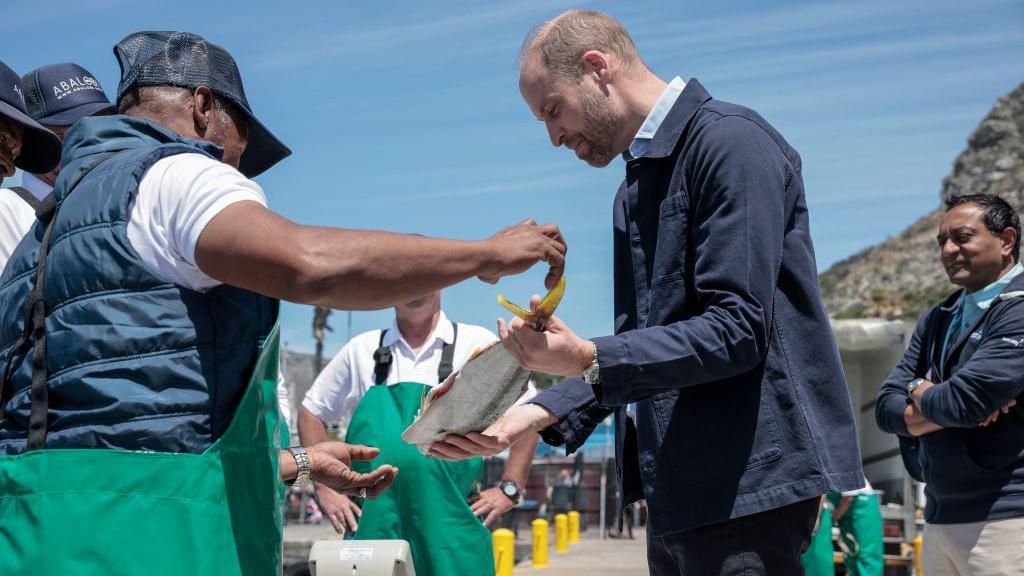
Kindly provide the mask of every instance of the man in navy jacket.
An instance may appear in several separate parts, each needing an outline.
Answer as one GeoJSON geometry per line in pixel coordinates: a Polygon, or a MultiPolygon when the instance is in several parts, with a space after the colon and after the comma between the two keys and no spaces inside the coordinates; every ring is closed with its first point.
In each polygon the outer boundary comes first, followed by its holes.
{"type": "Polygon", "coordinates": [[[1024,391],[1024,273],[1019,261],[1020,221],[1008,202],[990,194],[949,197],[938,235],[942,263],[952,283],[963,287],[921,317],[907,350],[882,387],[875,406],[879,428],[898,435],[905,466],[916,479],[927,483],[923,561],[926,575],[1024,574],[1024,415],[1017,403],[1024,391]]]}
{"type": "Polygon", "coordinates": [[[617,155],[624,155],[626,176],[614,202],[615,335],[583,340],[555,317],[539,332],[519,320],[498,324],[505,345],[529,368],[570,377],[525,406],[513,409],[484,433],[450,437],[431,448],[437,457],[455,459],[495,452],[536,429],[548,443],[576,450],[605,416],[615,413],[616,453],[624,505],[645,497],[650,510],[649,559],[652,574],[801,574],[799,555],[810,539],[821,493],[857,489],[863,482],[852,408],[836,348],[820,298],[798,155],[766,121],[750,109],[714,100],[696,79],[664,82],[644,66],[627,32],[610,15],[572,9],[528,35],[521,58],[520,90],[535,116],[545,122],[553,145],[568,147],[592,166],[607,166],[617,155]],[[626,410],[635,402],[635,418],[626,410]]]}

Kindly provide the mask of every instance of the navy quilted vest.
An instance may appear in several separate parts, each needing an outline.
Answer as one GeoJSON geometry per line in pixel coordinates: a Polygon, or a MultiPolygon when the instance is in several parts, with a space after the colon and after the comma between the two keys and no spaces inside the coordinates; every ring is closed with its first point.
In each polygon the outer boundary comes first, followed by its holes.
{"type": "MultiPolygon", "coordinates": [[[[219,160],[222,151],[210,143],[182,138],[161,125],[138,117],[113,116],[83,119],[65,137],[62,169],[54,193],[60,205],[51,236],[45,279],[49,403],[47,448],[102,448],[200,453],[224,432],[243,393],[260,346],[277,319],[277,300],[224,284],[203,294],[162,280],[147,271],[125,234],[130,203],[145,172],[159,159],[180,153],[201,153],[219,160]],[[85,168],[103,154],[117,152],[86,175],[70,195],[67,188],[85,168]]],[[[5,413],[0,425],[0,455],[23,452],[29,420],[32,347],[14,348],[25,324],[22,305],[31,289],[45,224],[38,221],[14,252],[0,279],[0,369],[5,369],[1,400],[5,413]]]]}

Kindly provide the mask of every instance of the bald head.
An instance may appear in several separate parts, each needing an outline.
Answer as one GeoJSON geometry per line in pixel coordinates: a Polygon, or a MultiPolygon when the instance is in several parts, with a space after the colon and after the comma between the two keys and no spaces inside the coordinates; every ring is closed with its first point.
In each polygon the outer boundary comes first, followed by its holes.
{"type": "Polygon", "coordinates": [[[540,64],[558,78],[570,84],[577,84],[586,71],[584,56],[587,52],[596,51],[605,54],[625,73],[634,73],[646,68],[629,34],[621,24],[610,15],[591,10],[574,9],[562,13],[552,20],[538,25],[531,29],[524,40],[520,56],[521,71],[527,68],[528,64],[540,64]]]}

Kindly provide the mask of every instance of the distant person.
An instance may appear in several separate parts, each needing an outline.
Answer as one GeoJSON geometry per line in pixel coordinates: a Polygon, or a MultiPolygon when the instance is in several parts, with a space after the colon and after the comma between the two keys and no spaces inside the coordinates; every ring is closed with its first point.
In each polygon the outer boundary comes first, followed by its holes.
{"type": "Polygon", "coordinates": [[[552,145],[566,148],[592,167],[606,167],[621,156],[624,179],[613,203],[612,284],[614,288],[614,334],[583,340],[556,316],[540,332],[518,319],[498,328],[503,341],[527,368],[568,377],[524,406],[512,409],[484,433],[452,438],[433,446],[440,458],[491,453],[540,431],[545,442],[576,451],[605,417],[614,412],[616,453],[624,506],[645,497],[651,512],[647,531],[650,574],[699,576],[737,573],[745,565],[749,574],[799,574],[801,552],[808,544],[822,493],[859,488],[863,479],[852,405],[835,343],[819,291],[799,154],[773,126],[752,109],[714,99],[697,79],[659,78],[644,62],[626,29],[609,14],[575,8],[534,29],[525,39],[520,60],[519,89],[533,117],[542,122],[552,145]],[[629,403],[636,403],[636,419],[626,416],[629,403]]]}
{"type": "Polygon", "coordinates": [[[571,471],[567,469],[562,469],[555,480],[552,485],[548,487],[548,497],[552,518],[556,515],[568,513],[573,507],[573,492],[574,488],[571,471]]]}
{"type": "Polygon", "coordinates": [[[883,524],[878,497],[870,483],[865,480],[865,486],[861,489],[840,493],[828,493],[828,499],[833,511],[832,521],[839,527],[841,547],[844,553],[844,563],[849,576],[882,576],[884,569],[884,553],[883,524]]]}
{"type": "Polygon", "coordinates": [[[1018,404],[1024,391],[1024,271],[1019,260],[1021,227],[1017,212],[1004,200],[989,193],[949,197],[937,236],[940,260],[951,282],[962,288],[932,308],[919,320],[907,349],[882,386],[876,401],[876,419],[881,430],[898,435],[904,463],[914,479],[925,483],[926,500],[922,560],[927,576],[1024,575],[1024,413],[1018,404]]]}
{"type": "MultiPolygon", "coordinates": [[[[60,163],[61,142],[59,137],[31,117],[27,111],[20,84],[21,78],[4,63],[0,61],[0,181],[13,176],[19,167],[23,172],[23,179],[33,172],[48,173],[60,163]]],[[[37,196],[23,187],[0,188],[0,272],[6,264],[15,248],[36,219],[34,206],[38,203],[37,196]]]]}
{"type": "Polygon", "coordinates": [[[427,458],[401,438],[401,434],[417,415],[424,394],[462,368],[474,352],[496,343],[498,337],[483,327],[450,321],[442,309],[439,291],[396,306],[394,322],[385,330],[372,330],[353,337],[325,367],[307,393],[299,410],[299,436],[305,446],[326,440],[326,425],[350,415],[346,441],[350,443],[371,443],[383,451],[375,464],[390,463],[401,469],[393,487],[373,501],[362,503],[320,484],[314,488],[322,510],[339,533],[354,532],[357,539],[402,539],[410,543],[418,576],[493,574],[492,543],[487,527],[520,502],[533,459],[537,438],[512,447],[499,484],[484,489],[470,506],[466,500],[483,473],[483,459],[449,462],[427,458]]]}

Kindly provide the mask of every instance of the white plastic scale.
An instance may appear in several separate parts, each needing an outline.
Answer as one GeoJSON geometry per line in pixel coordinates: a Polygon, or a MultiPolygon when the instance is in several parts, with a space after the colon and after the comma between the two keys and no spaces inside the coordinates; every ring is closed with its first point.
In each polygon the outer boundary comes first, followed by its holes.
{"type": "Polygon", "coordinates": [[[403,540],[348,540],[326,539],[313,542],[309,557],[309,568],[312,576],[416,576],[409,544],[403,540]]]}

